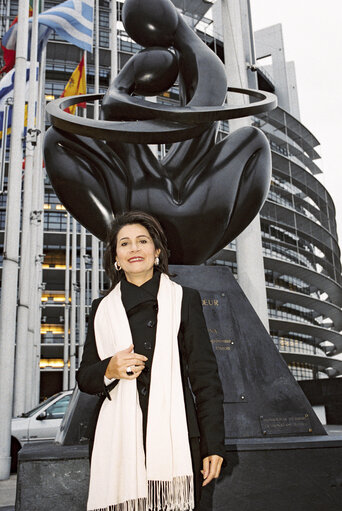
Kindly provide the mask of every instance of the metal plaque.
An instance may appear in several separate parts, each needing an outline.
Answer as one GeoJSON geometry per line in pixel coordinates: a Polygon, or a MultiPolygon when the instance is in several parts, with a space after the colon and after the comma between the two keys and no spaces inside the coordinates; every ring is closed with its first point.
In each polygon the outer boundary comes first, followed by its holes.
{"type": "Polygon", "coordinates": [[[263,436],[286,436],[290,434],[312,433],[312,428],[309,416],[306,412],[302,414],[288,415],[260,416],[260,423],[263,436]]]}

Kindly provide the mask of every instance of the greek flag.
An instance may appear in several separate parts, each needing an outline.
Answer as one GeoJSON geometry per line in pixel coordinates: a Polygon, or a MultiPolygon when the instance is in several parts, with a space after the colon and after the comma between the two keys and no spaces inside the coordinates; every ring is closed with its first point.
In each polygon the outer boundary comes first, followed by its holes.
{"type": "Polygon", "coordinates": [[[40,14],[38,19],[39,23],[44,25],[55,31],[60,37],[73,44],[89,52],[92,52],[93,32],[93,22],[94,0],[67,0],[61,4],[46,11],[40,14]]]}

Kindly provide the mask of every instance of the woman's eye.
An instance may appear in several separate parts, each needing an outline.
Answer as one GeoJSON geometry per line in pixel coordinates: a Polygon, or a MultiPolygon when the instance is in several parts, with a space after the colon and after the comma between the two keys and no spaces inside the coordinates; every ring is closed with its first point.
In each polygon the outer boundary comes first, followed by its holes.
{"type": "Polygon", "coordinates": [[[126,246],[127,244],[127,242],[123,242],[122,241],[121,246],[126,246]]]}
{"type": "Polygon", "coordinates": [[[145,244],[146,242],[147,244],[147,240],[143,240],[145,239],[141,240],[140,239],[141,243],[145,244]]]}

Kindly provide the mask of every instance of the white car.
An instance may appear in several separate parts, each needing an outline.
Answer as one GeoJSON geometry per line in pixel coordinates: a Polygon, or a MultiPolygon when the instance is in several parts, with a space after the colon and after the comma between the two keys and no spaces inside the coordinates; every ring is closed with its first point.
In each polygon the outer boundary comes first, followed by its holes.
{"type": "Polygon", "coordinates": [[[52,396],[28,412],[24,413],[21,417],[12,418],[11,429],[11,472],[15,471],[17,466],[17,456],[18,452],[24,444],[28,443],[53,441],[55,438],[69,403],[73,391],[64,391],[52,396]]]}

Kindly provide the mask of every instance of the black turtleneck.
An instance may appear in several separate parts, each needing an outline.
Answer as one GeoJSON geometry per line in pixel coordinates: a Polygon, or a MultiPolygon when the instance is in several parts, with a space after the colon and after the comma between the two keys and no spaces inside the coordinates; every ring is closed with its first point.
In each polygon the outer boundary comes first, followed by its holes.
{"type": "Polygon", "coordinates": [[[156,336],[157,314],[158,310],[157,297],[160,281],[160,271],[155,271],[153,277],[142,285],[138,286],[128,282],[125,278],[121,282],[121,291],[122,301],[127,314],[132,336],[134,347],[134,351],[147,357],[148,359],[145,364],[145,368],[137,379],[137,387],[139,395],[139,400],[143,415],[143,430],[144,442],[146,438],[147,415],[150,380],[150,374],[155,345],[156,336]]]}

